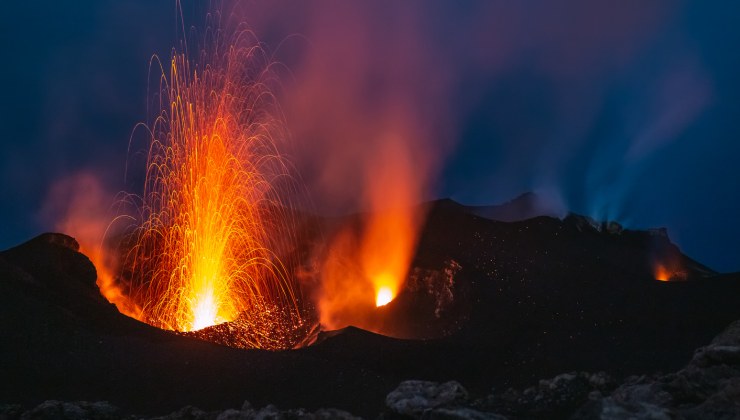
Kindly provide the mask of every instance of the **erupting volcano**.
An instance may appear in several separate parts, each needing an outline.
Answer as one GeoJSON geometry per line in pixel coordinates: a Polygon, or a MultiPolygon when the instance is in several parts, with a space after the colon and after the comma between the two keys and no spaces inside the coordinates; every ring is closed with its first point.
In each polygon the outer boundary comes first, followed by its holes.
{"type": "MultiPolygon", "coordinates": [[[[319,235],[301,236],[298,227],[303,217],[293,201],[302,199],[303,187],[284,151],[290,139],[274,87],[281,87],[275,63],[245,24],[221,29],[219,11],[208,14],[207,28],[195,51],[183,40],[181,50],[173,49],[167,63],[154,56],[149,65],[159,82],[153,96],[157,113],[150,124],[135,127],[146,136],[143,193],[123,195],[118,207],[125,210],[107,227],[96,225],[98,236],[89,234],[89,217],[76,217],[58,224],[59,228],[80,238],[81,247],[98,266],[98,285],[103,295],[123,313],[153,326],[242,348],[286,349],[311,341],[318,322],[323,329],[337,329],[353,325],[389,335],[376,318],[379,309],[391,303],[405,287],[426,210],[420,203],[428,176],[428,159],[410,146],[417,134],[403,112],[397,112],[375,131],[373,150],[382,166],[368,159],[363,162],[359,204],[369,211],[347,219],[334,229],[320,228],[328,241],[319,235]],[[297,281],[310,256],[318,259],[307,290],[297,281]],[[120,230],[120,222],[128,221],[130,226],[120,230]]],[[[94,179],[83,179],[99,190],[94,179]]]]}
{"type": "Polygon", "coordinates": [[[173,0],[162,2],[42,2],[6,4],[4,77],[0,171],[6,181],[0,196],[0,297],[0,419],[78,418],[123,419],[309,418],[462,419],[740,418],[740,272],[736,272],[740,227],[735,141],[739,61],[728,60],[740,46],[740,36],[716,29],[740,27],[724,18],[740,14],[687,2],[470,2],[277,0],[173,0]]]}
{"type": "Polygon", "coordinates": [[[160,113],[146,131],[150,134],[144,192],[140,199],[128,197],[138,208],[138,227],[126,236],[121,267],[124,299],[115,288],[109,299],[120,307],[137,307],[134,317],[160,328],[181,331],[192,331],[238,319],[245,346],[270,349],[293,345],[302,338],[297,332],[307,323],[301,312],[300,291],[288,267],[276,250],[283,243],[294,240],[286,213],[292,206],[280,194],[299,191],[278,144],[285,141],[280,109],[269,87],[273,76],[270,60],[249,31],[240,27],[230,36],[218,28],[211,30],[203,48],[192,57],[186,46],[183,51],[173,50],[167,74],[162,66],[159,90],[160,113]]]}

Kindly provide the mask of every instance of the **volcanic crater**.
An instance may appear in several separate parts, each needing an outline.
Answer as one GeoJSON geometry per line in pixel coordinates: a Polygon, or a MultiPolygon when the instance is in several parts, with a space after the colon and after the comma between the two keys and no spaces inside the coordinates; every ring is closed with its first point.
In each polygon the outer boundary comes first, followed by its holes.
{"type": "MultiPolygon", "coordinates": [[[[572,214],[562,218],[542,216],[505,221],[495,220],[496,208],[468,207],[447,199],[425,204],[428,211],[408,278],[394,300],[370,310],[362,325],[328,331],[315,320],[299,327],[303,340],[281,345],[297,349],[278,351],[244,349],[238,334],[241,318],[196,332],[179,333],[158,329],[122,315],[102,297],[96,285],[96,270],[70,236],[48,233],[0,253],[1,369],[0,394],[5,402],[31,407],[46,400],[108,401],[128,413],[151,415],[167,413],[190,404],[210,411],[240,406],[245,399],[256,405],[275,404],[281,407],[335,407],[369,418],[385,411],[384,399],[402,380],[459,381],[474,395],[484,395],[493,388],[522,387],[567,371],[602,371],[619,381],[630,375],[674,371],[685,365],[695,351],[739,317],[740,274],[720,274],[686,256],[670,240],[666,230],[638,231],[572,214]],[[661,279],[660,269],[672,273],[661,279]]],[[[333,224],[345,222],[306,215],[303,224],[309,243],[327,240],[333,224]]],[[[304,250],[302,259],[307,265],[313,257],[304,250]]]]}

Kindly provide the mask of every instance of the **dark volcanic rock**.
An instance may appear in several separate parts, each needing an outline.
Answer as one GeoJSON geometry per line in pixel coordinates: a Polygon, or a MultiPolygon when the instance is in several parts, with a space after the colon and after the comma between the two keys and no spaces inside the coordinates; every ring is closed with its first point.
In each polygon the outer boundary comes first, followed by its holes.
{"type": "Polygon", "coordinates": [[[55,233],[47,233],[39,236],[22,245],[3,251],[0,255],[6,263],[3,268],[7,270],[14,270],[16,274],[25,273],[21,276],[25,281],[25,287],[37,287],[37,292],[45,294],[54,293],[58,298],[56,303],[62,305],[71,310],[78,309],[87,309],[88,303],[107,303],[100,294],[96,284],[97,274],[95,268],[88,258],[78,252],[79,246],[76,240],[66,235],[55,233]]]}
{"type": "Polygon", "coordinates": [[[360,420],[360,418],[342,410],[332,408],[326,409],[319,409],[313,412],[303,409],[294,409],[282,410],[273,405],[268,405],[258,410],[254,409],[249,402],[245,401],[240,409],[229,409],[221,411],[206,411],[193,406],[186,406],[164,416],[152,417],[122,414],[120,409],[106,402],[88,402],[84,401],[68,402],[48,400],[25,412],[18,406],[0,406],[0,419],[39,420],[53,419],[74,420],[207,420],[265,420],[269,419],[292,420],[360,420]]]}
{"type": "Polygon", "coordinates": [[[463,404],[468,398],[468,393],[457,381],[451,381],[440,384],[428,381],[412,380],[401,382],[397,388],[387,395],[385,402],[387,407],[392,411],[398,414],[410,416],[416,418],[420,418],[427,412],[437,408],[448,407],[463,404]]]}
{"type": "MultiPolygon", "coordinates": [[[[360,413],[377,413],[382,409],[384,396],[400,378],[378,376],[355,364],[327,360],[296,352],[245,351],[221,346],[157,329],[122,315],[100,295],[95,284],[95,270],[87,257],[75,251],[74,240],[62,235],[47,234],[0,254],[0,403],[19,404],[26,412],[48,400],[75,401],[109,401],[125,414],[149,415],[165,413],[190,404],[207,411],[232,407],[247,398],[261,405],[270,403],[313,410],[328,406],[356,410],[360,413]]],[[[42,410],[57,409],[60,405],[50,404],[42,410]]]]}
{"type": "MultiPolygon", "coordinates": [[[[613,227],[593,230],[547,216],[507,224],[479,217],[450,200],[432,203],[410,274],[415,276],[391,303],[377,310],[378,324],[397,337],[423,337],[427,340],[397,339],[352,328],[320,335],[315,345],[293,351],[272,352],[229,348],[160,330],[123,316],[97,292],[94,269],[69,236],[45,235],[0,254],[0,403],[20,404],[25,413],[47,400],[74,401],[109,401],[125,414],[161,415],[191,404],[208,413],[238,406],[246,399],[258,406],[302,407],[315,415],[321,407],[331,407],[371,418],[385,409],[385,397],[407,378],[444,383],[455,380],[464,385],[471,396],[484,396],[493,389],[523,388],[544,377],[558,377],[562,372],[605,371],[619,382],[631,374],[649,375],[632,385],[653,384],[656,372],[675,372],[683,366],[697,347],[704,345],[732,321],[740,318],[740,274],[712,275],[680,252],[665,235],[613,227]],[[657,282],[652,271],[656,259],[676,265],[690,282],[657,282]]],[[[700,410],[719,410],[735,398],[737,386],[724,369],[735,361],[734,344],[716,344],[697,355],[695,362],[660,387],[674,402],[700,410]]],[[[543,397],[564,412],[588,395],[605,405],[620,398],[577,374],[538,385],[531,392],[517,392],[511,402],[494,398],[500,405],[439,406],[433,410],[435,416],[471,416],[477,413],[547,413],[543,397]],[[558,393],[569,396],[556,404],[558,393]]],[[[638,392],[624,391],[624,400],[639,398],[638,392]]]]}
{"type": "Polygon", "coordinates": [[[595,418],[610,419],[633,418],[728,419],[740,419],[740,321],[736,321],[708,345],[697,350],[691,361],[686,367],[675,373],[653,377],[642,376],[631,380],[619,387],[609,396],[596,399],[583,407],[573,418],[595,418]]]}
{"type": "Polygon", "coordinates": [[[594,374],[586,372],[572,372],[559,375],[553,378],[540,380],[537,386],[529,387],[522,391],[518,391],[512,388],[501,394],[492,394],[476,401],[473,405],[480,409],[519,418],[539,418],[543,419],[562,418],[575,411],[591,398],[612,391],[616,385],[614,379],[602,372],[594,374]]]}
{"type": "Polygon", "coordinates": [[[708,345],[697,350],[691,361],[682,369],[672,374],[633,376],[617,387],[615,380],[603,373],[591,374],[584,372],[577,372],[562,374],[521,391],[511,388],[502,393],[494,393],[482,398],[472,399],[460,384],[454,381],[441,384],[427,381],[405,381],[386,397],[386,404],[392,413],[418,418],[492,418],[529,419],[601,419],[611,420],[636,419],[740,419],[740,321],[736,321],[708,345]]]}
{"type": "MultiPolygon", "coordinates": [[[[30,410],[21,414],[15,412],[21,420],[50,419],[81,420],[112,420],[124,418],[118,408],[104,401],[100,402],[66,402],[50,400],[42,403],[30,410]]],[[[0,415],[7,414],[9,418],[16,417],[10,413],[2,413],[0,410],[0,415]]]]}
{"type": "Polygon", "coordinates": [[[404,418],[425,419],[474,419],[505,420],[505,417],[491,412],[482,411],[471,407],[468,393],[462,385],[455,381],[450,381],[443,383],[415,380],[409,380],[403,382],[385,398],[386,406],[390,412],[389,417],[400,416],[404,418]]]}

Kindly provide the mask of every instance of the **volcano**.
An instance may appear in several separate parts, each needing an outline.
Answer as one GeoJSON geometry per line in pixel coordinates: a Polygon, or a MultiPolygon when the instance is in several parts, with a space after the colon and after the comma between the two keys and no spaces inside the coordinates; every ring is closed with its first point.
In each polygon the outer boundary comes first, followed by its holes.
{"type": "MultiPolygon", "coordinates": [[[[495,220],[495,213],[446,200],[427,203],[427,217],[406,283],[393,300],[372,310],[372,332],[351,326],[338,330],[317,332],[309,345],[296,350],[276,351],[237,349],[150,326],[120,314],[97,290],[95,268],[71,237],[50,232],[0,253],[0,372],[0,401],[30,407],[46,400],[110,401],[127,413],[150,415],[167,413],[189,404],[211,410],[240,406],[245,399],[256,405],[275,404],[281,407],[337,407],[362,416],[374,416],[384,410],[384,398],[402,380],[459,381],[473,394],[536,383],[538,379],[570,371],[604,371],[616,378],[676,370],[690,360],[694,350],[708,342],[734,320],[740,319],[740,273],[719,274],[682,253],[663,229],[636,231],[571,213],[562,219],[546,215],[513,221],[495,220]],[[671,275],[658,280],[657,267],[664,267],[671,275]]],[[[305,216],[304,227],[311,241],[322,241],[336,223],[350,223],[354,216],[341,220],[305,216]]],[[[211,330],[229,332],[227,323],[211,330]]]]}

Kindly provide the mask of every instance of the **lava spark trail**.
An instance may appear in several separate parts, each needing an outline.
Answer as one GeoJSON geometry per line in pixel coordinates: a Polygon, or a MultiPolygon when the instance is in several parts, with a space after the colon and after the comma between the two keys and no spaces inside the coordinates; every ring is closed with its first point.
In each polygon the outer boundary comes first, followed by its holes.
{"type": "Polygon", "coordinates": [[[281,241],[291,241],[286,214],[291,205],[279,199],[284,189],[296,185],[278,147],[285,133],[279,107],[269,87],[274,77],[269,59],[249,30],[238,28],[232,37],[226,37],[222,31],[214,30],[196,58],[190,58],[186,46],[182,52],[173,49],[168,72],[156,57],[152,62],[159,63],[162,70],[159,93],[160,112],[147,131],[151,136],[148,153],[146,180],[140,208],[140,222],[124,264],[124,271],[129,273],[129,295],[142,309],[142,320],[157,327],[180,331],[191,331],[240,318],[254,320],[244,328],[248,347],[281,348],[295,341],[287,338],[296,332],[304,322],[299,307],[299,289],[275,250],[281,241]],[[243,317],[244,313],[271,311],[279,314],[243,317]],[[276,316],[283,320],[279,331],[274,327],[276,316]]]}

